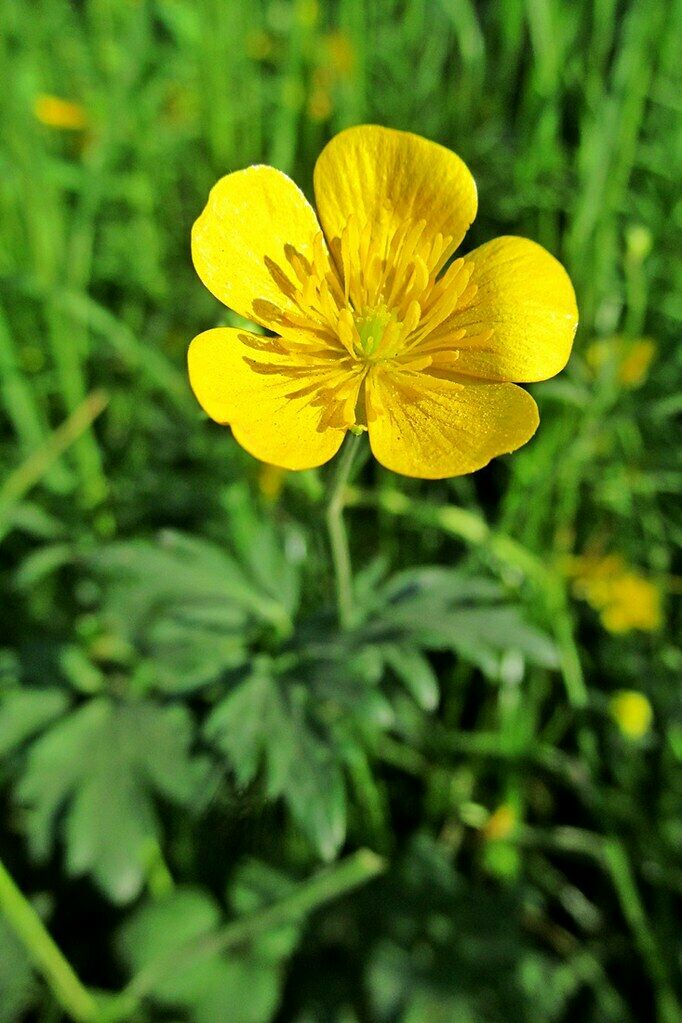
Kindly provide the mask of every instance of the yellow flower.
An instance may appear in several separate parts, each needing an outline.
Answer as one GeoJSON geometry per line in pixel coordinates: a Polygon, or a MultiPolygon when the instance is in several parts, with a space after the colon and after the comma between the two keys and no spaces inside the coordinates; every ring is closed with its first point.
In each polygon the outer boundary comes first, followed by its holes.
{"type": "Polygon", "coordinates": [[[308,97],[307,106],[308,117],[313,121],[323,121],[328,119],[332,111],[332,102],[330,93],[325,85],[314,81],[312,89],[308,97]]]}
{"type": "Polygon", "coordinates": [[[509,804],[501,804],[490,816],[483,829],[483,836],[488,841],[499,841],[508,838],[513,832],[517,823],[517,813],[515,808],[509,804]]]}
{"type": "Polygon", "coordinates": [[[644,694],[636,691],[626,690],[615,694],[609,702],[609,709],[612,717],[625,737],[635,741],[642,739],[649,732],[653,718],[653,712],[650,702],[644,694]]]}
{"type": "Polygon", "coordinates": [[[477,212],[476,184],[467,168],[453,152],[418,136],[375,126],[359,126],[338,134],[322,151],[313,173],[318,217],[292,180],[274,168],[257,165],[225,176],[214,187],[192,233],[192,257],[201,280],[227,307],[273,332],[273,338],[227,327],[208,330],[193,340],[189,353],[190,382],[200,403],[213,420],[230,425],[237,441],[256,458],[294,471],[319,466],[335,456],[348,429],[367,429],[373,454],[387,468],[413,477],[442,478],[475,471],[498,455],[515,450],[531,438],[539,422],[533,397],[511,381],[535,382],[556,375],[567,363],[578,318],[573,288],[562,266],[538,244],[515,236],[496,239],[447,265],[477,212]]]}
{"type": "Polygon", "coordinates": [[[275,48],[275,44],[273,38],[266,32],[262,30],[257,30],[248,34],[246,41],[246,47],[248,55],[252,60],[259,61],[263,61],[267,60],[273,55],[275,48]]]}
{"type": "Polygon", "coordinates": [[[657,586],[634,569],[628,567],[620,555],[614,554],[602,557],[586,556],[572,559],[568,571],[574,578],[573,590],[576,596],[587,601],[599,613],[602,624],[609,631],[618,635],[634,629],[654,631],[660,627],[662,618],[660,592],[657,586]]]}
{"type": "Polygon", "coordinates": [[[326,57],[326,63],[334,75],[339,78],[349,77],[355,65],[355,53],[351,42],[347,35],[340,31],[335,31],[326,35],[322,41],[323,47],[326,57]]]}
{"type": "Polygon", "coordinates": [[[34,115],[43,125],[63,130],[81,130],[87,127],[87,118],[83,106],[52,95],[42,94],[35,98],[34,107],[34,115]]]}
{"type": "Polygon", "coordinates": [[[594,341],[586,350],[586,361],[596,375],[605,368],[611,370],[619,382],[630,388],[635,388],[645,381],[651,363],[656,353],[656,343],[648,338],[642,338],[631,341],[619,336],[614,336],[594,341]]]}

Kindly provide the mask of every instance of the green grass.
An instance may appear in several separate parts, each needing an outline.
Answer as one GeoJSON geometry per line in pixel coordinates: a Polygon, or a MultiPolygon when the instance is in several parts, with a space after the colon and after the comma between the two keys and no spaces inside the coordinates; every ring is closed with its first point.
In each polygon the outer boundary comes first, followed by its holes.
{"type": "Polygon", "coordinates": [[[679,457],[680,319],[680,3],[603,0],[372,0],[239,2],[235,0],[4,0],[0,25],[0,537],[0,779],[3,819],[0,936],[0,1023],[74,1018],[301,1023],[517,1023],[678,1023],[682,1018],[679,917],[682,821],[679,614],[682,468],[679,457]],[[217,177],[254,162],[273,163],[310,191],[315,158],[332,133],[362,121],[411,130],[453,148],[470,166],[479,188],[479,213],[464,248],[507,232],[537,239],[564,262],[576,287],[581,322],[569,367],[558,379],[533,387],[543,422],[530,445],[473,476],[433,484],[398,478],[365,460],[347,496],[357,618],[349,636],[338,632],[323,505],[334,469],[286,475],[274,499],[260,491],[260,467],[202,415],[186,383],[185,356],[190,338],[226,316],[196,277],[189,255],[189,230],[217,177]],[[568,559],[585,554],[617,555],[661,592],[661,628],[612,633],[566,577],[568,559]],[[614,354],[595,369],[594,342],[654,340],[656,355],[641,381],[623,383],[614,354]],[[641,740],[628,740],[609,713],[609,697],[621,688],[643,692],[653,707],[653,726],[641,740]],[[68,132],[38,122],[33,105],[42,93],[81,103],[88,129],[68,132]]]}

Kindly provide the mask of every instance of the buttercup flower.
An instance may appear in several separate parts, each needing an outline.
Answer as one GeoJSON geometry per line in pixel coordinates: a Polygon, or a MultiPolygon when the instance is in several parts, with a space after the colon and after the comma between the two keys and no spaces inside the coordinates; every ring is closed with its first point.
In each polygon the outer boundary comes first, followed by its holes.
{"type": "Polygon", "coordinates": [[[596,376],[605,370],[626,387],[634,389],[645,381],[650,366],[656,354],[656,344],[652,339],[642,338],[631,341],[619,336],[614,336],[595,341],[586,349],[586,362],[596,376]]]}
{"type": "Polygon", "coordinates": [[[634,568],[630,568],[619,554],[612,554],[604,556],[585,555],[570,559],[566,566],[567,573],[573,577],[573,591],[575,596],[586,601],[599,613],[602,624],[609,631],[615,634],[621,634],[637,629],[644,631],[655,631],[660,628],[662,621],[661,596],[659,588],[634,568]]]}
{"type": "Polygon", "coordinates": [[[294,471],[319,466],[335,455],[348,429],[367,429],[373,454],[387,468],[416,478],[442,478],[475,471],[498,455],[515,450],[531,438],[539,422],[535,400],[514,382],[543,381],[559,372],[568,360],[578,319],[573,289],[564,268],[538,244],[518,237],[501,237],[450,263],[477,211],[476,185],[468,169],[454,153],[421,137],[376,126],[359,126],[340,133],[324,148],[315,166],[314,187],[319,219],[297,186],[285,174],[265,165],[230,173],[216,184],[192,232],[192,257],[201,280],[226,306],[276,335],[267,336],[240,329],[216,328],[196,336],[189,350],[190,382],[200,403],[213,420],[230,425],[237,441],[256,458],[294,471]]]}
{"type": "Polygon", "coordinates": [[[87,127],[87,119],[84,108],[79,104],[49,94],[42,94],[36,97],[34,104],[34,113],[37,119],[46,126],[64,130],[78,131],[87,127]]]}
{"type": "Polygon", "coordinates": [[[508,838],[513,832],[517,824],[518,816],[516,809],[511,804],[503,803],[491,814],[483,828],[483,836],[488,841],[499,841],[508,838]]]}
{"type": "Polygon", "coordinates": [[[627,690],[616,694],[609,700],[609,709],[612,717],[625,737],[635,741],[642,739],[649,733],[653,719],[653,712],[650,702],[642,692],[627,690]]]}

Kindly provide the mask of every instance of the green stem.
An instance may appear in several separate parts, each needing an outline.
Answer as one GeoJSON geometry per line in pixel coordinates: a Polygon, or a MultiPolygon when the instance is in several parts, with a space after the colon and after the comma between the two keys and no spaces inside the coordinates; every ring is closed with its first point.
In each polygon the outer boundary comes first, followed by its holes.
{"type": "Polygon", "coordinates": [[[347,534],[343,518],[343,513],[346,502],[346,490],[355,458],[361,443],[361,435],[349,434],[342,449],[336,473],[329,496],[326,518],[335,576],[338,612],[341,627],[347,629],[351,623],[353,608],[353,594],[352,571],[347,534]]]}
{"type": "Polygon", "coordinates": [[[60,1006],[72,1019],[84,1023],[97,1019],[99,1014],[97,1002],[84,986],[50,935],[33,907],[16,885],[11,876],[0,861],[0,906],[13,930],[24,946],[32,961],[44,978],[60,1006]]]}
{"type": "Polygon", "coordinates": [[[623,842],[618,837],[611,837],[605,840],[603,850],[604,858],[619,900],[623,914],[630,928],[644,963],[653,982],[656,1001],[656,1023],[680,1023],[680,1007],[670,981],[664,958],[656,937],[649,924],[629,859],[623,842]]]}
{"type": "Polygon", "coordinates": [[[11,527],[10,514],[15,505],[36,485],[61,456],[90,426],[106,407],[109,398],[101,389],[92,392],[33,452],[27,459],[6,478],[0,490],[0,542],[11,527]]]}
{"type": "Polygon", "coordinates": [[[209,955],[223,953],[252,941],[264,932],[301,921],[311,912],[366,883],[383,872],[386,865],[383,859],[368,849],[361,849],[340,863],[324,870],[310,880],[302,883],[288,896],[281,901],[227,925],[212,935],[189,943],[169,954],[162,955],[134,977],[121,996],[130,1008],[138,1006],[144,997],[151,993],[159,982],[169,975],[185,969],[192,963],[209,955]]]}

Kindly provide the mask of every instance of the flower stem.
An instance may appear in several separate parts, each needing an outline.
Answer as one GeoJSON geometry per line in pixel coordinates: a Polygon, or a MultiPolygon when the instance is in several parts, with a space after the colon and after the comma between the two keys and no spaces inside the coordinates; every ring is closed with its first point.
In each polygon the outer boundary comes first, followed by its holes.
{"type": "Polygon", "coordinates": [[[346,489],[357,453],[361,443],[361,436],[349,433],[342,449],[333,483],[329,495],[326,518],[335,576],[339,622],[342,628],[347,629],[351,623],[353,608],[353,594],[352,571],[347,534],[343,518],[343,513],[346,502],[346,489]]]}
{"type": "Polygon", "coordinates": [[[310,913],[365,884],[384,872],[387,863],[370,849],[362,848],[345,859],[322,870],[318,875],[299,884],[282,901],[262,908],[249,915],[229,923],[214,933],[190,941],[169,953],[162,953],[135,976],[122,994],[129,1006],[138,1006],[160,981],[204,960],[207,956],[226,953],[253,941],[260,935],[286,925],[300,923],[310,913]]]}
{"type": "Polygon", "coordinates": [[[0,861],[0,907],[11,927],[24,946],[33,963],[43,976],[60,1006],[71,1019],[84,1023],[97,1019],[99,1015],[97,1003],[89,991],[84,986],[46,929],[42,921],[31,904],[16,885],[11,876],[0,861]]]}

